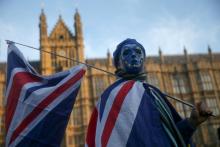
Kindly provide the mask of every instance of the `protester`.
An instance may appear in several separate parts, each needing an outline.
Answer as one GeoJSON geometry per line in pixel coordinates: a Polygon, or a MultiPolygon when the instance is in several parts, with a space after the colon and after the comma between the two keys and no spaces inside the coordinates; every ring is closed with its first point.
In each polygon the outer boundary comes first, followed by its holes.
{"type": "Polygon", "coordinates": [[[116,69],[115,73],[118,77],[117,81],[108,87],[102,94],[92,114],[89,125],[86,140],[86,145],[89,147],[101,146],[103,147],[107,146],[112,147],[122,147],[126,146],[131,147],[169,147],[173,146],[178,147],[192,146],[191,137],[199,125],[206,120],[207,120],[212,113],[205,104],[201,102],[197,103],[195,109],[193,109],[189,118],[181,118],[175,109],[168,101],[163,93],[155,87],[145,82],[146,76],[144,66],[146,54],[143,46],[134,39],[126,39],[118,45],[113,55],[114,59],[114,64],[116,69]]]}

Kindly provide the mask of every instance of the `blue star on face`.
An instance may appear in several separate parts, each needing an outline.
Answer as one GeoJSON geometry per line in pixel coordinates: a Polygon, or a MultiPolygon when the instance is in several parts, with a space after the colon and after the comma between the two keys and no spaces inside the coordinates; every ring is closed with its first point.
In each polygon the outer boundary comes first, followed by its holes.
{"type": "Polygon", "coordinates": [[[120,68],[124,70],[126,73],[131,74],[138,74],[142,72],[143,71],[144,61],[144,55],[143,51],[140,46],[139,46],[136,44],[127,44],[122,47],[122,48],[119,60],[120,66],[120,68]]]}

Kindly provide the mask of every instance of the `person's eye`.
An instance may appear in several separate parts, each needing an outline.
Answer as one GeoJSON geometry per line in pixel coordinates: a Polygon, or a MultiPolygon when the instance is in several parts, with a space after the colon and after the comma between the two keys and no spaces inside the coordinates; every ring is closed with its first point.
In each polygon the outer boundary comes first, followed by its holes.
{"type": "Polygon", "coordinates": [[[142,52],[140,48],[139,47],[135,49],[137,50],[135,50],[137,54],[141,54],[142,52]]]}
{"type": "Polygon", "coordinates": [[[130,52],[131,51],[127,49],[127,51],[126,49],[123,53],[123,56],[127,56],[130,52]]]}

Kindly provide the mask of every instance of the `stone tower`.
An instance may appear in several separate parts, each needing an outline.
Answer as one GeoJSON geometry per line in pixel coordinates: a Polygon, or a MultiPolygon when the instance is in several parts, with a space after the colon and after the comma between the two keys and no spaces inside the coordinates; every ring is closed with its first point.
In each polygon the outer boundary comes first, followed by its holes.
{"type": "Polygon", "coordinates": [[[80,61],[84,61],[84,49],[83,38],[82,25],[80,16],[78,12],[78,11],[77,9],[74,17],[74,21],[75,35],[76,47],[76,51],[78,56],[75,58],[80,61]]]}
{"type": "MultiPolygon", "coordinates": [[[[66,70],[76,65],[77,63],[65,58],[59,56],[62,56],[83,62],[84,62],[84,45],[83,40],[82,25],[80,15],[77,9],[74,17],[74,21],[73,28],[74,26],[75,35],[71,32],[64,22],[61,16],[59,16],[58,20],[55,26],[52,30],[48,36],[47,27],[46,16],[43,9],[40,16],[40,25],[39,23],[40,31],[40,50],[41,48],[40,57],[40,70],[43,75],[49,75],[61,71],[66,70]],[[54,54],[51,54],[45,52],[50,52],[54,54]]],[[[62,146],[69,147],[77,143],[83,145],[84,141],[85,131],[90,117],[91,108],[89,99],[88,92],[85,92],[88,86],[86,78],[83,79],[80,90],[74,106],[74,110],[71,115],[69,123],[67,127],[65,137],[62,146]]]]}
{"type": "Polygon", "coordinates": [[[75,37],[72,33],[68,28],[64,22],[61,16],[59,16],[58,20],[55,26],[49,35],[47,33],[47,26],[46,17],[43,10],[42,11],[40,17],[40,25],[39,23],[40,31],[40,47],[41,51],[40,55],[41,63],[41,71],[43,75],[48,75],[56,72],[59,71],[65,70],[77,64],[72,61],[65,58],[53,55],[56,54],[70,58],[76,59],[77,60],[84,61],[84,46],[83,41],[82,26],[79,14],[77,10],[74,17],[75,24],[74,22],[75,37]],[[55,53],[51,54],[44,52],[45,51],[50,52],[55,53]]]}

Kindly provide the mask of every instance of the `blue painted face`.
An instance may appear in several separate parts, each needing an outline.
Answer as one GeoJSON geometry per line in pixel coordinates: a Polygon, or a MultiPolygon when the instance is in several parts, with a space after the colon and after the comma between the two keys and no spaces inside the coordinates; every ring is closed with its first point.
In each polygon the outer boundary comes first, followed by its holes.
{"type": "Polygon", "coordinates": [[[144,58],[144,53],[141,48],[141,47],[136,44],[127,44],[122,47],[122,48],[119,60],[120,60],[119,63],[120,68],[124,70],[126,73],[131,74],[138,74],[142,72],[143,72],[144,61],[145,57],[144,58]]]}

